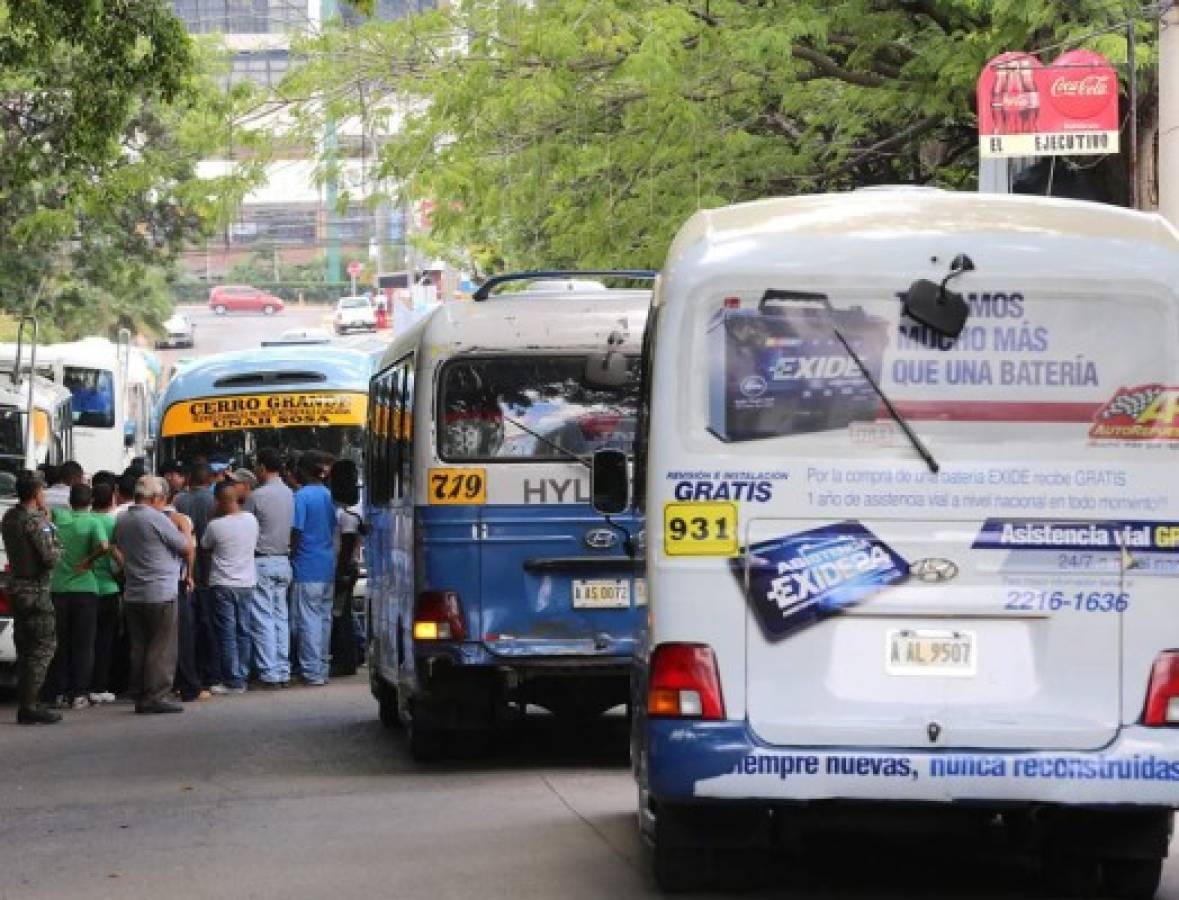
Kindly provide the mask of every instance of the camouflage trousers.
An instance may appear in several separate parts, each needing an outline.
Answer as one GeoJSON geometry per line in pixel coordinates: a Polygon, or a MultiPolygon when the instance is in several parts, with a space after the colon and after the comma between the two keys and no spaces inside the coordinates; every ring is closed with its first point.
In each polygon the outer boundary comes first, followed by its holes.
{"type": "Polygon", "coordinates": [[[21,709],[30,709],[35,707],[51,661],[56,649],[56,619],[48,582],[14,580],[10,583],[10,594],[14,623],[14,637],[17,653],[18,702],[21,709]]]}

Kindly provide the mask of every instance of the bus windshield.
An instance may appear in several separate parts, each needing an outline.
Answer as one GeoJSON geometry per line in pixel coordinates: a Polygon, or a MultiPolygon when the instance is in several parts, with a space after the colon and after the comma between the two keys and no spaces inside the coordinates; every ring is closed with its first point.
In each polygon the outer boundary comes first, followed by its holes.
{"type": "Polygon", "coordinates": [[[63,384],[72,394],[73,421],[75,425],[86,427],[111,428],[115,423],[115,396],[113,376],[110,370],[69,366],[65,366],[63,372],[63,384]]]}
{"type": "Polygon", "coordinates": [[[588,376],[592,358],[586,355],[536,356],[505,358],[460,358],[447,363],[441,376],[439,446],[440,456],[447,461],[548,461],[572,456],[583,458],[602,448],[615,448],[630,452],[634,441],[638,403],[639,371],[637,358],[627,357],[627,377],[619,386],[598,384],[588,376]]]}
{"type": "Polygon", "coordinates": [[[241,466],[252,460],[257,451],[265,447],[277,448],[285,456],[297,456],[312,449],[326,453],[337,459],[353,459],[359,466],[362,460],[363,430],[360,426],[310,426],[306,427],[239,429],[185,435],[163,439],[162,446],[164,458],[190,462],[201,459],[214,463],[223,463],[241,466]]]}

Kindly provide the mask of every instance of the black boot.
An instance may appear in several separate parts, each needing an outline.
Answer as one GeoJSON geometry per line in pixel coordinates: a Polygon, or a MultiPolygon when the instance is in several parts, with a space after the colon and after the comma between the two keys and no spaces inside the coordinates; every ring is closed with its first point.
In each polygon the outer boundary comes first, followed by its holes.
{"type": "Polygon", "coordinates": [[[17,722],[22,725],[51,724],[59,723],[62,719],[62,715],[57,712],[45,709],[39,706],[20,708],[17,714],[17,722]]]}

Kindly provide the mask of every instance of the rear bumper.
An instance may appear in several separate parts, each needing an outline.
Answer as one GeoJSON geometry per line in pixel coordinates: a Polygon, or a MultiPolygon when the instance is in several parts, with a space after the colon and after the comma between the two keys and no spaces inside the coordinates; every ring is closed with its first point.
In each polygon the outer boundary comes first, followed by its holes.
{"type": "Polygon", "coordinates": [[[794,802],[818,800],[851,800],[948,803],[975,802],[1006,804],[1107,804],[1179,807],[1179,730],[1124,727],[1115,741],[1099,751],[1002,752],[979,750],[931,751],[764,746],[757,741],[744,722],[694,722],[658,720],[647,723],[639,769],[642,785],[656,801],[676,803],[707,801],[794,802]]]}

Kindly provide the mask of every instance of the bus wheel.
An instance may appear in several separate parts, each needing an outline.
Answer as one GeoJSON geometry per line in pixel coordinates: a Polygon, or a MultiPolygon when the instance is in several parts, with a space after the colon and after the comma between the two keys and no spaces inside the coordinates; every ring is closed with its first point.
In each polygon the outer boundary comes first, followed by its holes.
{"type": "Polygon", "coordinates": [[[1043,861],[1043,874],[1046,888],[1053,896],[1073,898],[1097,896],[1101,881],[1101,869],[1099,861],[1089,854],[1070,853],[1057,851],[1047,853],[1043,861]]]}
{"type": "Polygon", "coordinates": [[[667,826],[666,817],[671,815],[670,810],[658,810],[656,817],[650,846],[653,874],[656,885],[661,892],[671,894],[680,894],[700,889],[706,881],[709,869],[707,852],[697,847],[690,847],[675,841],[668,834],[673,830],[667,826]]]}
{"type": "Polygon", "coordinates": [[[421,723],[416,716],[411,716],[408,725],[408,740],[410,754],[414,761],[421,763],[429,763],[438,761],[444,757],[447,745],[445,732],[438,728],[421,723]]]}
{"type": "Polygon", "coordinates": [[[386,728],[393,730],[400,730],[403,724],[400,716],[396,690],[390,686],[382,683],[377,691],[378,713],[381,724],[386,728]]]}
{"type": "Polygon", "coordinates": [[[1161,879],[1163,861],[1160,857],[1146,859],[1108,859],[1103,862],[1103,879],[1105,891],[1110,897],[1128,900],[1149,900],[1155,896],[1161,879]]]}

